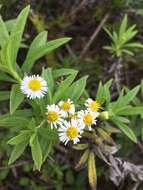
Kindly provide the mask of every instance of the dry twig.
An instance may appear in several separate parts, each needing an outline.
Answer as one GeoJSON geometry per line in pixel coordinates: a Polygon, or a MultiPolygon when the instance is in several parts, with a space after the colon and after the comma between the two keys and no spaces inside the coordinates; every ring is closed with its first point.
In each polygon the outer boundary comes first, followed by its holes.
{"type": "Polygon", "coordinates": [[[88,42],[80,54],[79,59],[79,60],[83,58],[81,57],[85,57],[84,56],[93,42],[99,33],[102,28],[109,17],[110,15],[109,11],[103,18],[100,23],[91,36],[88,42]]]}

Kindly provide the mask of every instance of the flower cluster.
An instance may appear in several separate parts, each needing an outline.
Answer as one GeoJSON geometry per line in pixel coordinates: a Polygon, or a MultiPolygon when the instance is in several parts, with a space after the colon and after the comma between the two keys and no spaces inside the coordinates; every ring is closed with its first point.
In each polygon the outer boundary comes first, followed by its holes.
{"type": "MultiPolygon", "coordinates": [[[[89,98],[85,101],[85,105],[86,109],[82,110],[76,111],[75,105],[72,103],[74,102],[69,99],[68,99],[64,101],[60,101],[57,105],[53,104],[51,105],[47,105],[47,111],[46,113],[47,121],[51,127],[51,129],[57,128],[58,132],[60,141],[61,141],[66,144],[70,141],[71,141],[75,144],[79,142],[82,134],[85,130],[92,130],[92,126],[96,125],[97,118],[99,115],[100,103],[90,98],[89,98]]],[[[37,98],[41,98],[45,95],[48,90],[47,84],[45,80],[42,77],[33,75],[33,76],[28,77],[28,76],[25,77],[22,82],[21,87],[22,92],[27,95],[28,98],[33,99],[37,98]]]]}
{"type": "Polygon", "coordinates": [[[85,101],[86,110],[81,110],[76,112],[75,106],[71,100],[69,99],[65,101],[60,101],[57,106],[55,104],[47,106],[47,111],[46,116],[47,114],[47,120],[49,124],[50,124],[52,129],[55,128],[59,129],[58,130],[59,138],[65,145],[70,141],[73,141],[74,144],[78,143],[80,140],[81,136],[85,129],[86,130],[92,130],[92,126],[96,125],[96,120],[99,115],[100,104],[96,101],[95,101],[90,98],[85,101]]]}

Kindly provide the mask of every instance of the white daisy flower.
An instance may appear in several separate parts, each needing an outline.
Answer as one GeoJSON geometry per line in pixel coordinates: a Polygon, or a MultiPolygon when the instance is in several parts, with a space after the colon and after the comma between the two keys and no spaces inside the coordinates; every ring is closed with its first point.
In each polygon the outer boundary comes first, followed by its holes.
{"type": "Polygon", "coordinates": [[[100,111],[98,110],[102,107],[101,106],[99,102],[94,100],[90,98],[88,98],[85,103],[85,105],[87,108],[89,110],[93,112],[95,112],[100,111]]]}
{"type": "Polygon", "coordinates": [[[46,116],[47,114],[47,120],[49,124],[50,124],[52,129],[55,127],[56,129],[58,125],[62,125],[63,121],[63,117],[62,119],[63,115],[64,117],[63,113],[57,105],[53,104],[54,105],[47,105],[47,111],[46,116]]]}
{"type": "Polygon", "coordinates": [[[21,89],[22,91],[28,98],[33,99],[38,98],[42,98],[48,90],[46,81],[41,77],[38,75],[34,75],[30,76],[25,76],[22,81],[21,85],[21,89]]]}
{"type": "Polygon", "coordinates": [[[63,112],[65,116],[66,118],[68,114],[68,113],[72,115],[74,115],[75,111],[75,107],[73,103],[74,102],[69,99],[65,101],[60,101],[58,105],[59,105],[59,106],[63,112]]]}
{"type": "Polygon", "coordinates": [[[79,126],[77,121],[76,120],[72,120],[68,122],[66,121],[64,121],[63,126],[62,124],[58,131],[59,132],[59,136],[60,140],[61,141],[66,145],[69,141],[73,141],[74,144],[76,144],[80,141],[81,135],[83,131],[83,129],[79,126]]]}
{"type": "Polygon", "coordinates": [[[77,115],[80,125],[82,125],[84,128],[86,126],[90,129],[88,130],[92,130],[91,126],[94,124],[95,126],[96,124],[96,120],[97,122],[96,118],[100,115],[99,114],[98,112],[92,112],[88,110],[82,110],[78,112],[78,117],[77,115]]]}

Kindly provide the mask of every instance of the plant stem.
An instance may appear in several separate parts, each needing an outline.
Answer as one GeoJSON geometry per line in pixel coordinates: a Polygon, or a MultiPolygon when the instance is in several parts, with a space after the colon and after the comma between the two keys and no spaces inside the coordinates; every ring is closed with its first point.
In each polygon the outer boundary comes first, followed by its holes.
{"type": "Polygon", "coordinates": [[[44,124],[46,121],[45,119],[43,120],[42,121],[37,127],[37,128],[41,128],[44,124]]]}

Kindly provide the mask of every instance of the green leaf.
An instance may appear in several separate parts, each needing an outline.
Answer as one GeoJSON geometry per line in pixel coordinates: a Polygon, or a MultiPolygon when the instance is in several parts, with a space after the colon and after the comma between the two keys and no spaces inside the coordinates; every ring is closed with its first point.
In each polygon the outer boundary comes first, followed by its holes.
{"type": "Polygon", "coordinates": [[[109,35],[109,36],[113,41],[113,38],[112,33],[107,29],[109,28],[104,27],[105,32],[109,35]]]}
{"type": "Polygon", "coordinates": [[[138,86],[137,86],[131,90],[125,95],[120,103],[120,106],[122,106],[126,105],[134,99],[138,92],[140,88],[139,84],[138,86]]]}
{"type": "Polygon", "coordinates": [[[89,76],[84,76],[86,77],[83,77],[72,84],[69,88],[67,92],[68,93],[65,93],[64,99],[66,99],[70,97],[71,100],[76,101],[78,100],[83,93],[85,89],[87,77],[89,76]]]}
{"type": "Polygon", "coordinates": [[[10,92],[8,91],[0,91],[0,101],[8,100],[10,96],[10,92]]]}
{"type": "Polygon", "coordinates": [[[58,102],[59,100],[63,98],[66,91],[66,89],[67,91],[69,87],[75,78],[77,74],[77,72],[73,74],[72,74],[63,81],[61,82],[57,90],[54,95],[53,100],[54,103],[58,102]]]}
{"type": "Polygon", "coordinates": [[[29,72],[33,66],[34,62],[32,59],[30,62],[30,59],[31,55],[35,53],[35,51],[46,44],[47,38],[47,33],[48,32],[44,31],[40,33],[36,36],[36,37],[31,44],[25,60],[22,66],[22,71],[25,72],[29,72]]]}
{"type": "Polygon", "coordinates": [[[54,142],[57,142],[58,138],[57,130],[53,130],[49,127],[51,126],[47,126],[47,128],[40,128],[38,131],[39,135],[43,138],[47,140],[46,141],[52,142],[50,141],[54,142]]]}
{"type": "Polygon", "coordinates": [[[108,81],[103,85],[100,81],[98,88],[96,96],[96,100],[102,104],[106,101],[107,105],[110,101],[110,97],[111,99],[110,94],[110,88],[112,83],[112,79],[108,81]]]}
{"type": "Polygon", "coordinates": [[[0,81],[6,81],[16,83],[17,81],[12,78],[8,75],[2,72],[0,72],[0,81]]]}
{"type": "Polygon", "coordinates": [[[96,95],[96,100],[101,103],[104,103],[105,99],[104,94],[104,88],[102,84],[102,82],[100,82],[98,86],[97,92],[96,95]]]}
{"type": "Polygon", "coordinates": [[[6,27],[5,24],[2,19],[0,15],[0,46],[3,47],[8,39],[9,35],[6,27]]]}
{"type": "Polygon", "coordinates": [[[12,19],[5,21],[5,24],[8,32],[11,32],[12,29],[16,20],[17,19],[12,19]]]}
{"type": "Polygon", "coordinates": [[[119,31],[119,36],[122,37],[122,36],[125,32],[127,28],[128,19],[127,15],[125,15],[122,21],[119,31]]]}
{"type": "Polygon", "coordinates": [[[36,122],[34,118],[32,118],[29,122],[28,127],[27,125],[28,129],[33,130],[35,130],[36,126],[36,122]]]}
{"type": "Polygon", "coordinates": [[[20,134],[14,137],[7,142],[8,144],[15,145],[22,143],[24,141],[28,141],[29,138],[31,133],[30,132],[29,130],[24,130],[26,131],[21,131],[20,134]]]}
{"type": "Polygon", "coordinates": [[[133,101],[133,100],[137,94],[140,88],[140,86],[137,86],[131,90],[125,95],[123,97],[123,90],[122,93],[119,97],[117,101],[112,104],[112,109],[114,109],[114,113],[118,112],[119,109],[126,106],[127,105],[132,101],[133,101]]]}
{"type": "Polygon", "coordinates": [[[28,56],[25,61],[23,65],[24,71],[27,70],[31,69],[31,66],[32,68],[34,62],[48,53],[57,48],[66,43],[70,40],[72,39],[70,38],[61,38],[59,39],[50,41],[45,44],[42,45],[34,49],[33,50],[32,52],[28,52],[28,56]]]}
{"type": "Polygon", "coordinates": [[[123,123],[129,124],[130,122],[130,120],[124,117],[120,116],[117,116],[115,117],[119,119],[117,120],[123,123]]]}
{"type": "Polygon", "coordinates": [[[28,15],[30,7],[31,6],[26,6],[28,7],[24,8],[18,16],[14,23],[11,33],[11,34],[8,44],[8,52],[10,57],[11,63],[13,69],[16,70],[16,61],[19,48],[21,44],[22,36],[26,22],[28,15]]]}
{"type": "Polygon", "coordinates": [[[105,96],[104,94],[105,98],[107,105],[109,103],[111,99],[110,92],[110,88],[113,80],[112,79],[108,81],[104,84],[104,92],[105,96]]]}
{"type": "Polygon", "coordinates": [[[22,128],[28,125],[29,121],[28,118],[24,118],[23,116],[17,116],[9,115],[5,114],[7,115],[0,116],[0,126],[5,127],[11,127],[18,126],[18,128],[22,128]]]}
{"type": "Polygon", "coordinates": [[[52,150],[53,148],[53,144],[54,146],[53,142],[50,142],[44,138],[39,140],[41,141],[40,142],[42,150],[43,158],[43,162],[44,162],[52,150]]]}
{"type": "Polygon", "coordinates": [[[63,68],[61,69],[57,69],[53,70],[53,77],[56,78],[63,76],[69,75],[73,74],[77,72],[77,70],[71,69],[63,68]]]}
{"type": "Polygon", "coordinates": [[[37,133],[35,133],[31,136],[30,140],[30,144],[32,153],[32,157],[35,165],[36,167],[36,169],[40,170],[42,163],[43,159],[42,156],[42,152],[38,137],[37,133]]]}
{"type": "Polygon", "coordinates": [[[118,118],[119,117],[115,117],[111,118],[111,119],[116,126],[130,139],[134,142],[137,143],[137,139],[133,131],[131,131],[133,130],[129,128],[126,124],[121,122],[118,118]]]}
{"type": "Polygon", "coordinates": [[[20,85],[18,84],[14,84],[12,87],[12,89],[10,95],[10,114],[13,114],[16,110],[20,104],[21,104],[24,99],[24,94],[22,94],[22,92],[20,90],[20,85]]]}
{"type": "Polygon", "coordinates": [[[49,91],[50,89],[50,93],[53,94],[54,86],[54,81],[53,77],[52,70],[51,68],[45,69],[43,67],[42,76],[45,80],[46,80],[48,88],[49,91]]]}
{"type": "Polygon", "coordinates": [[[118,109],[118,113],[117,111],[116,114],[121,115],[142,115],[143,113],[143,106],[132,107],[130,106],[131,107],[127,106],[129,107],[124,107],[119,110],[118,109]]]}
{"type": "Polygon", "coordinates": [[[14,149],[11,154],[8,164],[10,165],[11,164],[17,159],[21,156],[25,149],[28,143],[26,142],[28,141],[24,141],[14,147],[14,149]]]}
{"type": "Polygon", "coordinates": [[[128,43],[123,47],[134,48],[143,48],[143,45],[141,43],[137,42],[132,42],[134,43],[128,43]]]}

